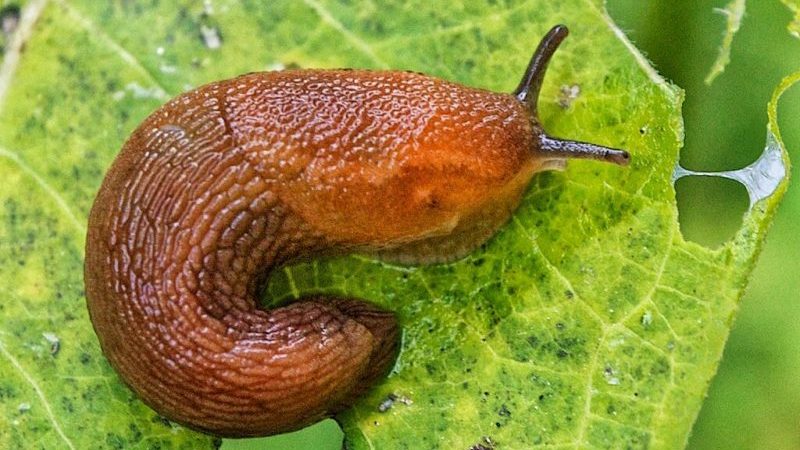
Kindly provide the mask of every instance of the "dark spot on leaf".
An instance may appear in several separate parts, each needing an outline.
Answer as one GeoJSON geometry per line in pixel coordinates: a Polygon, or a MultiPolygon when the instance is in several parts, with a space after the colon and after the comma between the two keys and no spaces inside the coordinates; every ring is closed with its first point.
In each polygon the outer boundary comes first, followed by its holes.
{"type": "Polygon", "coordinates": [[[61,397],[62,408],[69,413],[73,413],[75,408],[73,403],[70,398],[65,397],[61,397]]]}
{"type": "Polygon", "coordinates": [[[166,427],[171,428],[172,426],[170,421],[166,418],[162,416],[158,415],[157,415],[153,418],[153,422],[162,424],[166,427]]]}
{"type": "Polygon", "coordinates": [[[125,441],[122,437],[118,435],[113,433],[106,434],[106,440],[107,448],[117,449],[121,450],[125,448],[125,441]]]}
{"type": "Polygon", "coordinates": [[[84,402],[87,403],[91,404],[94,400],[97,391],[94,389],[87,389],[89,390],[85,390],[81,393],[81,397],[84,402]]]}
{"type": "Polygon", "coordinates": [[[505,404],[503,404],[498,412],[499,415],[505,417],[509,417],[511,416],[511,412],[510,411],[505,404]]]}
{"type": "Polygon", "coordinates": [[[670,365],[669,361],[665,358],[659,358],[656,362],[651,368],[649,376],[653,377],[654,376],[662,376],[670,372],[670,365]]]}
{"type": "Polygon", "coordinates": [[[132,442],[136,442],[140,441],[142,437],[142,433],[135,423],[131,423],[129,426],[129,430],[131,431],[132,442]]]}
{"type": "Polygon", "coordinates": [[[9,385],[4,385],[6,386],[0,386],[0,399],[3,399],[16,397],[16,392],[14,391],[14,387],[9,385]]]}
{"type": "Polygon", "coordinates": [[[384,25],[382,21],[373,19],[372,18],[364,20],[363,25],[364,29],[376,34],[381,34],[385,33],[385,29],[384,25]]]}

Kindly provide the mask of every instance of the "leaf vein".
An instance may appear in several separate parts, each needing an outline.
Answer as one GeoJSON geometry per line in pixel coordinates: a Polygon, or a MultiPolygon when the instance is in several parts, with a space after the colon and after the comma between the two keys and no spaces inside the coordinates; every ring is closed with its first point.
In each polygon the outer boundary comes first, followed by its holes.
{"type": "Polygon", "coordinates": [[[37,183],[44,192],[48,194],[62,211],[63,211],[67,218],[79,233],[81,238],[86,235],[86,229],[82,222],[78,220],[76,216],[62,196],[41,176],[32,168],[23,161],[16,152],[10,150],[0,146],[0,156],[4,157],[17,165],[21,171],[29,176],[37,183]]]}
{"type": "Polygon", "coordinates": [[[377,55],[371,45],[348,29],[326,8],[321,4],[315,0],[303,0],[305,4],[314,10],[323,22],[337,31],[348,40],[351,44],[365,55],[380,68],[387,68],[390,66],[377,55]]]}
{"type": "Polygon", "coordinates": [[[36,382],[26,370],[22,366],[18,360],[8,351],[4,343],[0,339],[0,352],[12,365],[32,387],[42,403],[45,409],[45,412],[57,433],[71,450],[75,450],[73,443],[71,441],[65,434],[55,417],[44,393],[36,382]]]}
{"type": "Polygon", "coordinates": [[[76,23],[82,27],[94,37],[98,39],[114,52],[123,61],[153,84],[157,91],[158,97],[162,100],[166,100],[169,96],[167,90],[157,79],[138,59],[100,27],[87,17],[70,5],[64,0],[56,0],[59,4],[76,23]]]}
{"type": "Polygon", "coordinates": [[[382,40],[373,46],[381,48],[411,41],[412,42],[424,37],[426,38],[439,37],[468,31],[490,23],[496,20],[504,20],[523,9],[531,7],[529,3],[523,2],[515,6],[490,15],[482,16],[477,20],[463,21],[456,24],[434,29],[425,33],[413,34],[406,34],[398,35],[392,38],[382,40]]]}

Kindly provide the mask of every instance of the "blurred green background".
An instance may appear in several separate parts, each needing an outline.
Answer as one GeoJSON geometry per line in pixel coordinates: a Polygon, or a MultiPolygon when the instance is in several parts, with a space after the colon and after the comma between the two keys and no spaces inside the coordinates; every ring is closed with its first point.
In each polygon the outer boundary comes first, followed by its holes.
{"type": "MultiPolygon", "coordinates": [[[[733,41],[730,65],[709,87],[704,82],[722,42],[726,18],[714,9],[725,7],[728,1],[688,0],[608,0],[610,14],[653,63],[660,73],[687,91],[684,110],[686,141],[681,156],[682,166],[696,170],[725,170],[743,167],[759,156],[764,146],[767,118],[766,105],[781,78],[800,68],[800,41],[785,30],[793,15],[779,0],[750,0],[740,29],[733,41]]],[[[689,449],[800,449],[800,262],[796,237],[800,234],[800,183],[797,163],[792,171],[795,182],[790,186],[744,299],[718,373],[712,385],[689,442],[689,449]]],[[[682,230],[687,239],[715,248],[723,243],[738,229],[748,201],[744,187],[723,179],[694,177],[682,180],[676,185],[682,230]]],[[[263,449],[268,450],[339,450],[342,435],[335,423],[330,420],[309,429],[286,436],[257,440],[226,441],[223,450],[263,449]]],[[[784,98],[779,109],[783,138],[795,162],[800,161],[800,88],[794,88],[784,98]]]]}

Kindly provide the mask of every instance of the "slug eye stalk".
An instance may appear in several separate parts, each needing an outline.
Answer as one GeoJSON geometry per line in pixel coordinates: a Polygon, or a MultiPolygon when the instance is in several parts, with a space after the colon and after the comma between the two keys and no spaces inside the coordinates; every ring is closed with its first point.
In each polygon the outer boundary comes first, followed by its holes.
{"type": "Polygon", "coordinates": [[[590,159],[599,160],[616,164],[624,167],[630,163],[630,154],[626,151],[584,142],[558,139],[542,134],[540,137],[540,151],[546,155],[551,156],[555,159],[590,159]]]}
{"type": "Polygon", "coordinates": [[[563,41],[569,34],[568,28],[564,25],[556,25],[548,32],[542,40],[534,53],[518,86],[513,93],[518,100],[525,103],[531,113],[536,114],[537,110],[537,103],[544,77],[549,63],[555,52],[563,41]]]}
{"type": "MultiPolygon", "coordinates": [[[[538,100],[546,71],[549,63],[556,50],[568,35],[570,30],[564,25],[556,25],[544,37],[535,51],[517,88],[512,93],[520,102],[524,103],[531,114],[538,121],[538,100]]],[[[539,151],[555,160],[576,159],[594,159],[612,163],[623,166],[629,164],[631,155],[626,151],[584,142],[560,139],[549,136],[540,130],[539,141],[539,151]]]]}

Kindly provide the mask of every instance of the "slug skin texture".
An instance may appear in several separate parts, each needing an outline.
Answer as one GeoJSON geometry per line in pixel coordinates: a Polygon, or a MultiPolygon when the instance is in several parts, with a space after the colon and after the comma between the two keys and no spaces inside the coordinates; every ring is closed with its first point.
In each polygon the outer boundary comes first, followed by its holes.
{"type": "Polygon", "coordinates": [[[627,152],[546,137],[536,117],[535,101],[548,60],[566,34],[566,27],[555,27],[540,46],[515,94],[493,93],[410,72],[347,70],[297,70],[249,74],[207,85],[176,97],[149,116],[130,136],[105,177],[90,214],[86,250],[85,280],[89,313],[103,351],[113,367],[142,400],[163,416],[202,432],[231,437],[271,435],[299,429],[346,408],[389,371],[397,354],[399,330],[394,315],[359,299],[313,296],[269,311],[257,308],[260,289],[271,271],[288,263],[324,255],[359,252],[406,264],[445,262],[460,258],[487,240],[512,215],[532,175],[568,157],[586,157],[627,163],[627,152]]]}

